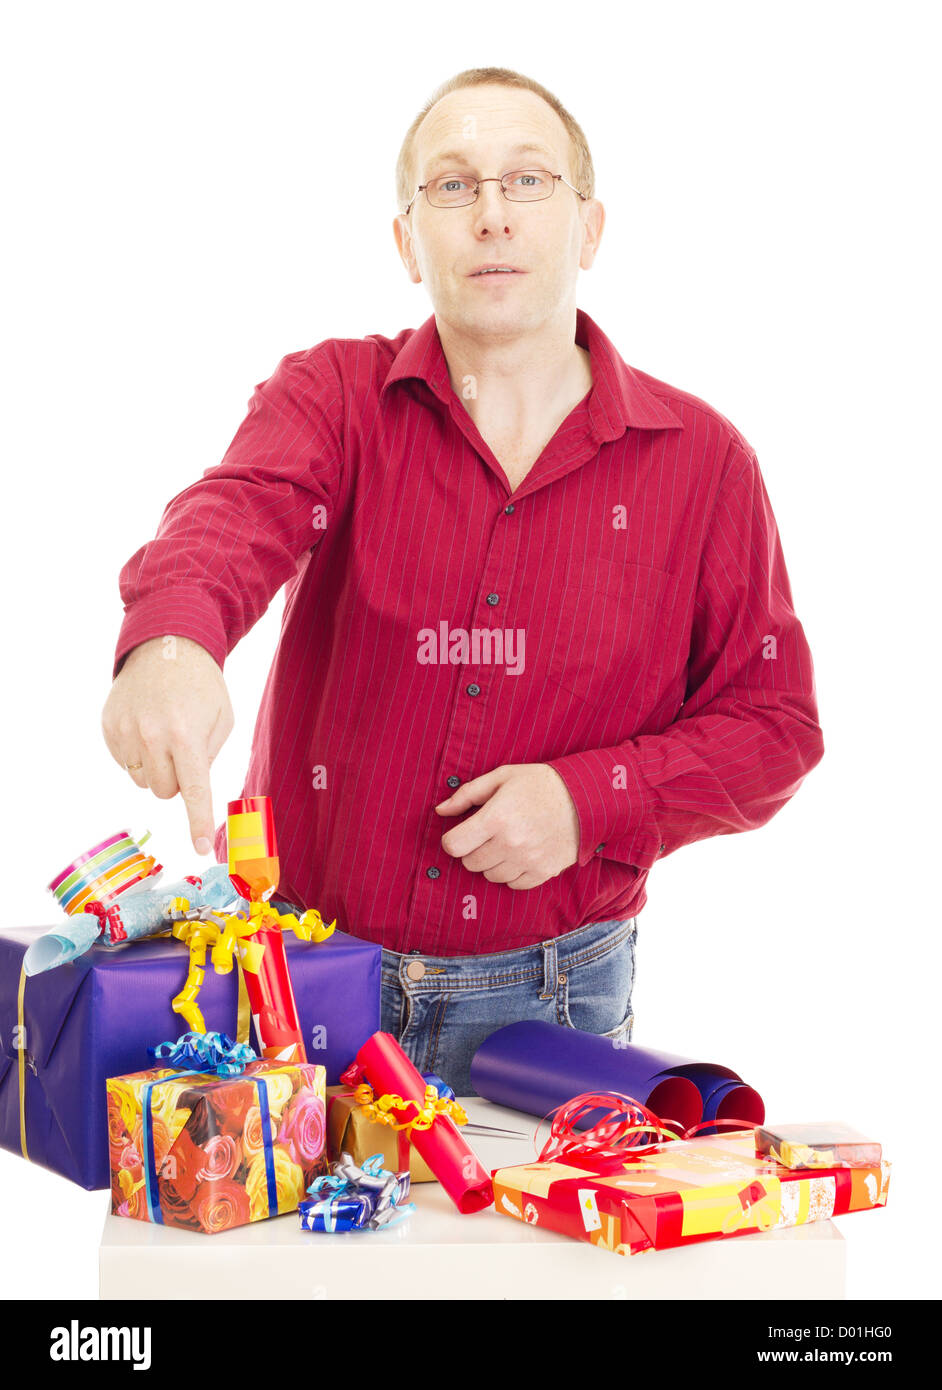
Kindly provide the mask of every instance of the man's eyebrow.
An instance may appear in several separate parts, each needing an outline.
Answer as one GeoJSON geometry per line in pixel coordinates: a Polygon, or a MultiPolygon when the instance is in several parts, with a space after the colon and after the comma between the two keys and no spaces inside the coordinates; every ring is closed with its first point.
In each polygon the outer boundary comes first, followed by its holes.
{"type": "MultiPolygon", "coordinates": [[[[450,150],[434,154],[426,163],[429,168],[443,164],[466,165],[470,162],[466,151],[450,150]]],[[[517,145],[510,150],[508,157],[515,157],[520,154],[535,153],[554,159],[558,158],[547,146],[540,144],[527,143],[517,145]]]]}

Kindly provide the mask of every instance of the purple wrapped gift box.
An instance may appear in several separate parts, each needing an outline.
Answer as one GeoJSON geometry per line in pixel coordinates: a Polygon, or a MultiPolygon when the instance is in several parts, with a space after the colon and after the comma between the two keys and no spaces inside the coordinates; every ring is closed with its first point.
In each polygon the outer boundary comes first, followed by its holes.
{"type": "MultiPolygon", "coordinates": [[[[179,941],[163,938],[138,941],[114,949],[96,945],[75,961],[26,979],[24,1002],[24,1094],[28,1157],[90,1190],[110,1187],[105,1080],[148,1067],[147,1047],[178,1036],[186,1026],[169,1004],[187,979],[189,950],[179,941]]],[[[328,1084],[335,1084],[364,1041],[380,1028],[381,947],[336,930],[324,943],[304,942],[285,932],[285,946],[309,1062],[325,1065],[328,1084]]],[[[45,927],[0,930],[0,1146],[21,1153],[17,994],[23,955],[45,927]]],[[[208,1029],[237,1034],[238,972],[219,976],[208,964],[198,1002],[208,1029]]]]}

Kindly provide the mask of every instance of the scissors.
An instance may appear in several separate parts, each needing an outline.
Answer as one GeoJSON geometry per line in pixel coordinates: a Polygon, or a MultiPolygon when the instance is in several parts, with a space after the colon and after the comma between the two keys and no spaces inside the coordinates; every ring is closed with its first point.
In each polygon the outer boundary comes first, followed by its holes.
{"type": "MultiPolygon", "coordinates": [[[[525,1139],[529,1136],[524,1132],[485,1125],[468,1123],[459,1127],[461,1133],[486,1137],[525,1139]]],[[[455,1091],[435,1073],[430,1072],[422,1074],[426,1084],[434,1086],[441,1098],[455,1100],[455,1091]]]]}

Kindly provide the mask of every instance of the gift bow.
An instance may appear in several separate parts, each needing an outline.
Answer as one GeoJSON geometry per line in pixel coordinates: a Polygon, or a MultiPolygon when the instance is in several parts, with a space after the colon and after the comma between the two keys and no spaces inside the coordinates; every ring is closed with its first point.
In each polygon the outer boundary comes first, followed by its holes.
{"type": "Polygon", "coordinates": [[[414,1203],[402,1204],[410,1189],[409,1172],[394,1173],[382,1167],[382,1153],[373,1154],[359,1167],[346,1152],[333,1164],[331,1173],[315,1178],[307,1190],[314,1200],[299,1203],[302,1228],[333,1233],[339,1230],[375,1229],[396,1223],[414,1210],[414,1203]]]}
{"type": "Polygon", "coordinates": [[[241,1074],[249,1063],[257,1060],[257,1054],[249,1044],[242,1042],[234,1042],[227,1034],[219,1032],[199,1033],[190,1031],[184,1034],[174,1042],[166,1041],[148,1049],[148,1054],[155,1063],[191,1073],[214,1073],[221,1076],[232,1076],[241,1074]]]}
{"type": "Polygon", "coordinates": [[[353,1096],[364,1115],[369,1119],[410,1135],[415,1130],[429,1130],[439,1116],[446,1115],[459,1125],[467,1123],[468,1119],[466,1112],[451,1092],[451,1098],[439,1094],[437,1085],[426,1083],[422,1105],[393,1093],[387,1093],[376,1097],[368,1083],[362,1082],[354,1089],[353,1096]],[[398,1123],[391,1111],[407,1111],[415,1108],[415,1114],[410,1118],[398,1123]]]}

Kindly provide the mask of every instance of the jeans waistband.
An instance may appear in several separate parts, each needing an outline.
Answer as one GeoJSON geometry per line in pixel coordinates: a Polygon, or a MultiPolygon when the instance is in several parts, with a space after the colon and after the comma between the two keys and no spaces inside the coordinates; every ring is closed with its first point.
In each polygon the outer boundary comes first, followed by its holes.
{"type": "Polygon", "coordinates": [[[616,947],[636,931],[636,917],[587,924],[570,932],[527,947],[481,955],[438,957],[422,954],[399,953],[382,948],[382,979],[384,984],[396,984],[411,992],[437,992],[445,987],[450,991],[521,982],[543,978],[542,998],[555,995],[559,973],[597,959],[616,947]],[[419,980],[412,978],[406,973],[410,963],[421,962],[424,972],[419,980]]]}

